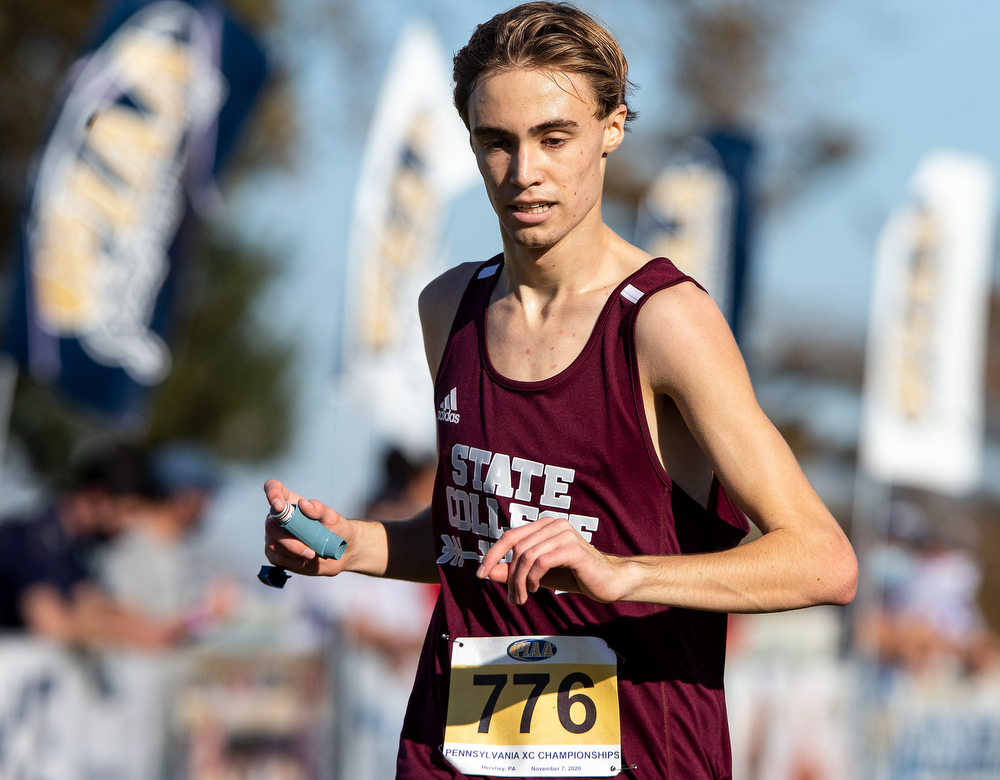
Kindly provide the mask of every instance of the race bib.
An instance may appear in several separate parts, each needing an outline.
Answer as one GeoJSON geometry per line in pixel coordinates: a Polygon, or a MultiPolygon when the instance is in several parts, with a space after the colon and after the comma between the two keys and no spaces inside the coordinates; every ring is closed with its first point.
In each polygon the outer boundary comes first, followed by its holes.
{"type": "Polygon", "coordinates": [[[459,771],[467,775],[611,777],[622,769],[616,655],[603,640],[592,637],[560,636],[518,636],[510,637],[460,638],[453,645],[448,711],[443,755],[459,771]]]}

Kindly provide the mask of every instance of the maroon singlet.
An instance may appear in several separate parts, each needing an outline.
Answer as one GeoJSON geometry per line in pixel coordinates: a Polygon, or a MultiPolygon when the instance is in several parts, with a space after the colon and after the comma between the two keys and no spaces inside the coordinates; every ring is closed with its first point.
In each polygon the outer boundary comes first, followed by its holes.
{"type": "Polygon", "coordinates": [[[582,353],[560,374],[539,382],[513,381],[498,374],[486,352],[486,309],[503,261],[499,255],[477,269],[460,303],[435,384],[439,457],[432,507],[441,589],[428,632],[402,732],[397,772],[400,779],[460,777],[440,754],[448,702],[451,637],[553,634],[601,636],[618,654],[622,753],[626,777],[684,780],[731,777],[731,757],[723,687],[726,615],[636,603],[601,604],[583,596],[541,589],[522,606],[508,604],[506,586],[475,578],[480,557],[503,530],[547,512],[563,513],[602,552],[619,555],[663,555],[712,551],[734,546],[749,530],[746,519],[714,481],[709,511],[674,486],[655,453],[642,403],[634,337],[636,313],[652,292],[690,280],[665,259],[655,259],[621,283],[609,298],[582,353]]]}

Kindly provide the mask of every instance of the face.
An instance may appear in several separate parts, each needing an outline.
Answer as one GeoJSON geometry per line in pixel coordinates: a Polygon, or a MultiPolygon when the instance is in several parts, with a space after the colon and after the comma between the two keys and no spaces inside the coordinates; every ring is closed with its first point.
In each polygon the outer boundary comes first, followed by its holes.
{"type": "Polygon", "coordinates": [[[182,533],[196,529],[201,523],[209,501],[209,495],[205,491],[197,489],[186,489],[167,499],[165,505],[169,512],[175,528],[182,533]]]}
{"type": "Polygon", "coordinates": [[[577,74],[521,69],[514,69],[486,75],[477,85],[470,98],[469,117],[472,146],[492,204],[498,216],[505,243],[531,249],[548,249],[572,235],[601,224],[600,208],[606,155],[618,147],[624,136],[625,106],[603,119],[596,118],[597,105],[586,77],[577,74]]]}
{"type": "Polygon", "coordinates": [[[113,495],[98,487],[86,487],[70,494],[67,499],[69,508],[67,519],[75,536],[88,539],[109,539],[118,535],[135,515],[141,502],[138,497],[130,495],[113,495]]]}

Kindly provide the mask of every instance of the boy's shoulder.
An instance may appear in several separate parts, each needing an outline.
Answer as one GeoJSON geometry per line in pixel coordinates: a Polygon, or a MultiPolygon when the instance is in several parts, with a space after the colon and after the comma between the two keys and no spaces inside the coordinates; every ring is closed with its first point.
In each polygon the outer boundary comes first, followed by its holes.
{"type": "MultiPolygon", "coordinates": [[[[418,306],[423,333],[425,350],[432,376],[436,376],[437,366],[444,351],[451,327],[465,291],[477,270],[485,264],[481,262],[466,262],[452,267],[427,284],[420,294],[418,300],[418,306]]],[[[492,260],[500,260],[498,256],[492,260]]]]}

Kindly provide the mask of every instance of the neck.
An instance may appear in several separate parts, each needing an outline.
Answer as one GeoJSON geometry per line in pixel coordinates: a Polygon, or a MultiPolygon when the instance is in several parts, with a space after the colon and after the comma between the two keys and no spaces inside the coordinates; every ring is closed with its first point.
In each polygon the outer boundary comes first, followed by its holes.
{"type": "Polygon", "coordinates": [[[511,293],[521,300],[526,295],[536,299],[540,297],[550,300],[569,295],[593,292],[614,286],[648,259],[648,255],[627,243],[602,222],[596,230],[575,232],[553,246],[542,248],[524,247],[504,238],[505,277],[503,288],[499,284],[497,292],[501,295],[511,293]]]}
{"type": "Polygon", "coordinates": [[[173,540],[180,535],[171,515],[163,505],[151,503],[144,506],[135,513],[133,519],[133,526],[149,534],[159,540],[173,540]]]}
{"type": "Polygon", "coordinates": [[[573,292],[588,289],[600,278],[614,256],[614,243],[620,240],[602,221],[593,227],[585,230],[577,229],[553,245],[542,247],[525,246],[517,243],[508,236],[503,236],[506,275],[512,289],[526,287],[555,294],[564,290],[573,292]]]}

